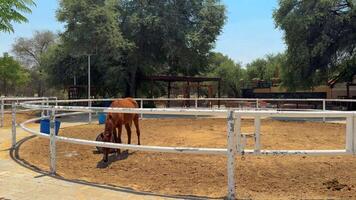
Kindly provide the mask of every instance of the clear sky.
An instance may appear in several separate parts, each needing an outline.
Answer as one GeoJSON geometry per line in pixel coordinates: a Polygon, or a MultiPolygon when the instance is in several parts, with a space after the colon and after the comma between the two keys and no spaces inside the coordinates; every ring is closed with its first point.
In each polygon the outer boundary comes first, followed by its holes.
{"type": "MultiPolygon", "coordinates": [[[[273,9],[277,7],[277,0],[221,0],[227,7],[227,21],[223,29],[223,33],[218,38],[216,45],[215,51],[221,52],[227,55],[237,62],[245,64],[259,57],[272,53],[276,53],[284,51],[285,47],[282,37],[282,32],[276,29],[272,17],[273,9]]],[[[58,4],[58,0],[35,0],[37,6],[32,8],[32,14],[27,15],[29,22],[21,24],[14,24],[15,33],[0,33],[0,55],[11,50],[11,46],[17,37],[31,37],[34,31],[39,30],[50,30],[56,32],[63,30],[63,25],[56,21],[55,14],[58,4]]]]}

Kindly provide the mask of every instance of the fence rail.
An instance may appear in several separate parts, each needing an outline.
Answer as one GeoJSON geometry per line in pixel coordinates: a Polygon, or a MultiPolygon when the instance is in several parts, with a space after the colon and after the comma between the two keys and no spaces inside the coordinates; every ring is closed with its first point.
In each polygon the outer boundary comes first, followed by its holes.
{"type": "MultiPolygon", "coordinates": [[[[13,140],[13,147],[16,147],[16,106],[20,105],[25,108],[39,110],[48,110],[47,115],[42,117],[28,120],[20,124],[20,127],[27,132],[49,139],[50,143],[50,171],[54,174],[56,170],[56,151],[55,147],[57,141],[83,145],[95,146],[109,148],[120,148],[132,150],[161,152],[174,153],[202,154],[215,154],[227,156],[227,168],[228,186],[227,199],[235,199],[235,182],[234,177],[235,169],[236,155],[248,154],[255,155],[354,155],[356,152],[356,112],[348,111],[329,111],[325,110],[291,111],[263,110],[256,108],[252,110],[225,108],[216,109],[200,108],[117,108],[98,107],[70,106],[60,105],[64,103],[95,101],[108,101],[114,99],[103,99],[97,100],[91,99],[89,100],[62,100],[32,101],[26,101],[18,104],[14,102],[12,111],[13,115],[13,140]],[[162,114],[185,115],[210,116],[219,116],[227,119],[227,148],[209,148],[177,147],[151,146],[122,144],[92,141],[60,136],[55,136],[55,118],[59,116],[67,116],[77,114],[92,113],[95,112],[129,113],[148,114],[162,114]],[[317,117],[324,118],[346,118],[346,134],[345,149],[325,150],[268,150],[262,149],[260,130],[261,122],[261,117],[294,117],[313,118],[317,117]],[[254,149],[245,149],[243,142],[244,135],[241,131],[241,118],[246,116],[254,118],[254,123],[255,129],[253,134],[255,141],[254,149]],[[50,118],[50,135],[28,128],[26,125],[37,120],[45,118],[50,118]],[[69,113],[58,114],[57,111],[65,111],[69,113]]],[[[246,99],[250,101],[256,100],[261,102],[261,99],[246,99]]],[[[142,103],[145,99],[135,99],[142,103]]],[[[322,104],[328,100],[321,99],[322,104]]],[[[240,101],[244,101],[244,99],[236,99],[240,101]]],[[[153,101],[157,99],[151,99],[148,101],[153,101]]],[[[208,99],[197,99],[200,100],[210,100],[208,99]]],[[[177,99],[169,99],[173,101],[177,99]]],[[[356,100],[351,101],[356,103],[356,100]]]]}

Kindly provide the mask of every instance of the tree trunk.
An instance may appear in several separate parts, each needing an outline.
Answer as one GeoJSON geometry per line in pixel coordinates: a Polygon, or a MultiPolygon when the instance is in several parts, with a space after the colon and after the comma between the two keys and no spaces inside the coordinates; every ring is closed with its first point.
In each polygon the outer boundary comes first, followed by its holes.
{"type": "Polygon", "coordinates": [[[130,71],[128,75],[129,77],[127,81],[125,93],[125,97],[135,97],[136,85],[136,77],[137,69],[136,67],[134,68],[130,71]]]}
{"type": "Polygon", "coordinates": [[[8,96],[8,87],[7,82],[4,78],[3,82],[4,84],[4,92],[5,96],[8,96]]]}

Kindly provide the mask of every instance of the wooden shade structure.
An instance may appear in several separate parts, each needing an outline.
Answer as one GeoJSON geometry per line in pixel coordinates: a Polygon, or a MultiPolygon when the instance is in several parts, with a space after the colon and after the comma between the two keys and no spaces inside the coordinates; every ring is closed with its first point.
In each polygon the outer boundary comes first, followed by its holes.
{"type": "MultiPolygon", "coordinates": [[[[189,96],[184,97],[186,98],[190,98],[190,83],[197,83],[197,95],[199,98],[200,92],[200,83],[203,82],[217,82],[218,86],[218,98],[222,97],[221,96],[221,78],[217,77],[202,77],[182,76],[172,76],[162,75],[159,75],[155,76],[146,76],[142,78],[142,80],[151,82],[151,94],[152,96],[153,83],[158,81],[163,82],[167,82],[167,97],[170,98],[171,92],[171,83],[174,82],[186,82],[188,87],[187,88],[188,91],[185,93],[189,96]]],[[[220,105],[220,101],[218,104],[220,105]]]]}

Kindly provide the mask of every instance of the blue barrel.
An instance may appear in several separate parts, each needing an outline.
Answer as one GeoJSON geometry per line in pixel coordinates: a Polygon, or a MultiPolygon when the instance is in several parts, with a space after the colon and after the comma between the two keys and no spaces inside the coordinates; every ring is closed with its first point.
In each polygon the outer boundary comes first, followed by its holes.
{"type": "Polygon", "coordinates": [[[99,112],[98,117],[99,124],[104,124],[106,120],[106,114],[104,113],[100,113],[99,112]]]}
{"type": "MultiPolygon", "coordinates": [[[[40,132],[43,133],[50,134],[50,120],[48,119],[43,119],[41,120],[40,121],[40,132]]],[[[57,120],[55,122],[55,134],[58,135],[59,130],[61,122],[57,120]]]]}

